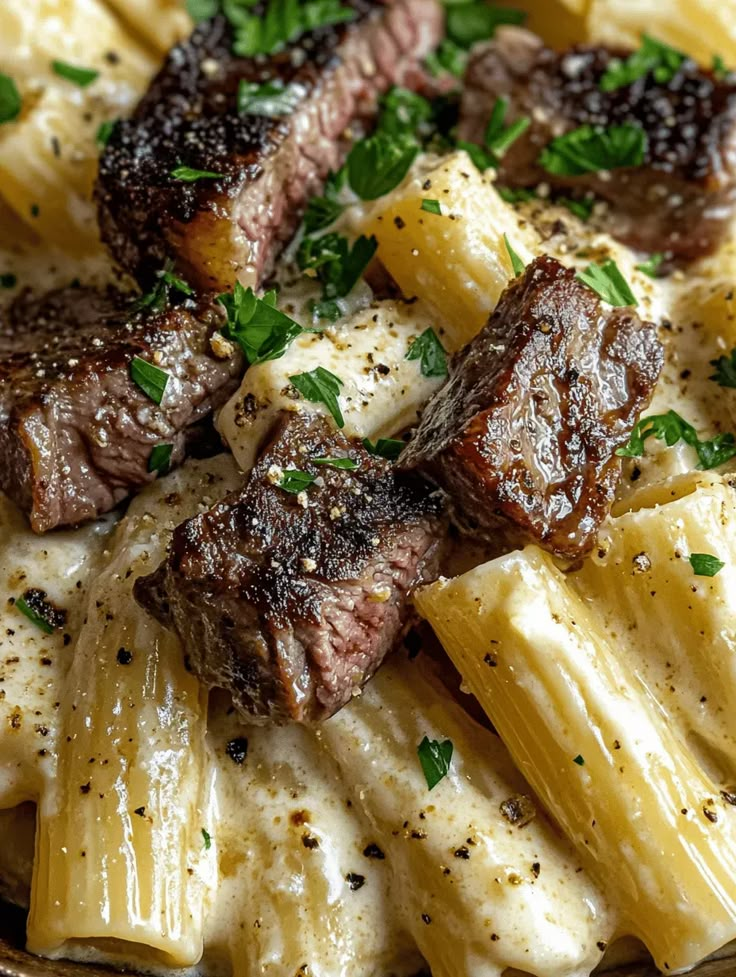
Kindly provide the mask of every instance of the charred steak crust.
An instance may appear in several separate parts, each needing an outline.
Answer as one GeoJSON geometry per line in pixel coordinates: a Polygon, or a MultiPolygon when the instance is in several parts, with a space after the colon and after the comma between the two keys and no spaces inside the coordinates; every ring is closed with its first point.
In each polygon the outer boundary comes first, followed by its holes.
{"type": "Polygon", "coordinates": [[[232,54],[232,29],[223,15],[201,24],[189,40],[175,47],[131,119],[117,125],[102,157],[96,191],[102,236],[121,265],[144,281],[169,257],[175,259],[194,285],[221,290],[232,286],[236,278],[254,286],[270,271],[280,248],[293,235],[308,198],[319,191],[328,173],[341,165],[351,142],[374,117],[379,96],[395,83],[415,88],[422,82],[421,61],[441,38],[442,16],[438,0],[349,0],[357,17],[347,24],[317,29],[269,58],[239,58],[232,54]],[[280,81],[302,96],[293,114],[274,118],[237,113],[237,94],[240,81],[280,81]],[[224,175],[223,179],[185,183],[170,176],[178,164],[224,175]]]}
{"type": "Polygon", "coordinates": [[[400,468],[420,471],[446,490],[463,524],[490,537],[505,526],[562,556],[577,559],[593,545],[600,521],[609,510],[621,468],[615,450],[626,443],[639,414],[648,402],[664,361],[654,325],[641,321],[632,309],[603,309],[598,297],[555,259],[542,256],[529,265],[524,274],[508,286],[484,330],[452,361],[449,381],[428,405],[415,437],[401,457],[400,468]]]}
{"type": "Polygon", "coordinates": [[[215,359],[209,341],[220,320],[219,313],[205,301],[188,303],[153,316],[133,311],[129,297],[115,290],[102,291],[70,286],[37,299],[25,292],[0,315],[0,449],[5,463],[0,471],[0,486],[29,516],[33,529],[38,532],[91,519],[109,510],[132,491],[156,477],[147,470],[154,445],[172,444],[172,464],[182,460],[192,427],[229,396],[237,384],[243,361],[237,354],[226,360],[215,359]],[[164,399],[158,406],[130,378],[130,363],[134,356],[153,362],[170,375],[164,399]]]}
{"type": "Polygon", "coordinates": [[[613,59],[624,59],[632,52],[598,47],[577,47],[561,54],[546,48],[536,36],[519,28],[502,28],[494,41],[476,48],[468,67],[461,114],[460,137],[481,143],[496,97],[509,98],[508,122],[527,115],[533,123],[504,155],[498,170],[499,184],[511,188],[532,187],[542,182],[567,191],[592,192],[608,203],[610,231],[633,247],[690,260],[715,249],[726,234],[736,201],[736,85],[732,76],[722,79],[686,59],[669,83],[657,82],[650,73],[631,84],[609,92],[601,91],[600,81],[613,59]],[[542,149],[556,136],[584,125],[609,127],[626,123],[642,127],[648,139],[643,166],[570,177],[551,175],[537,164],[542,149]]]}
{"type": "Polygon", "coordinates": [[[243,490],[176,528],[168,558],[154,573],[136,582],[135,597],[157,618],[180,634],[194,671],[206,685],[227,688],[241,713],[258,721],[316,721],[329,717],[349,700],[371,676],[411,622],[409,598],[412,589],[435,574],[439,555],[442,522],[438,494],[417,478],[399,475],[389,463],[366,452],[360,444],[348,440],[325,419],[291,415],[279,425],[273,442],[253,470],[243,490]],[[302,495],[291,494],[278,485],[282,472],[296,468],[318,478],[302,495]],[[359,465],[353,472],[313,463],[317,457],[347,458],[359,465]]]}

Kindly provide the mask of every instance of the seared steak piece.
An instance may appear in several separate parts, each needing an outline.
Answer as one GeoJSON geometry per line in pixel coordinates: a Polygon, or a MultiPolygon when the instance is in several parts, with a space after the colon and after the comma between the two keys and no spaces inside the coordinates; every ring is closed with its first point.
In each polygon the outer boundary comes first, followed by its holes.
{"type": "Polygon", "coordinates": [[[611,91],[601,91],[600,81],[614,59],[623,60],[632,52],[595,47],[578,47],[561,54],[544,47],[536,36],[518,28],[503,28],[495,40],[476,49],[468,67],[460,128],[461,139],[480,143],[497,97],[509,98],[508,123],[527,115],[533,123],[503,156],[498,173],[499,184],[510,188],[533,187],[542,182],[578,196],[589,190],[609,204],[609,231],[632,247],[689,261],[715,249],[725,235],[736,203],[736,86],[732,75],[723,80],[687,59],[668,83],[657,82],[651,72],[630,84],[611,91]],[[607,127],[626,124],[642,127],[647,139],[643,165],[570,176],[552,175],[538,163],[540,154],[553,138],[585,125],[607,127]]]}
{"type": "Polygon", "coordinates": [[[508,286],[484,330],[452,361],[449,381],[428,405],[415,438],[401,456],[400,467],[427,475],[448,492],[462,524],[489,538],[505,526],[562,556],[577,558],[593,545],[598,526],[610,507],[621,466],[615,450],[626,443],[641,410],[647,405],[663,363],[663,352],[652,323],[642,323],[632,309],[603,309],[597,295],[552,257],[541,257],[508,286]]]}
{"type": "Polygon", "coordinates": [[[328,420],[291,415],[277,427],[275,438],[253,470],[244,489],[176,528],[169,557],[155,573],[136,582],[135,596],[153,615],[180,634],[195,673],[208,686],[228,688],[238,709],[251,720],[315,722],[330,716],[360,691],[411,622],[409,594],[419,583],[434,578],[442,535],[438,495],[417,478],[397,475],[392,465],[345,438],[328,420]],[[317,481],[295,494],[280,485],[290,470],[311,474],[317,481]],[[346,459],[358,466],[352,471],[314,462],[317,458],[346,459]]]}
{"type": "Polygon", "coordinates": [[[438,0],[349,0],[356,18],[336,27],[318,28],[270,57],[240,58],[232,53],[233,31],[222,15],[200,25],[188,41],[174,48],[133,117],[117,126],[102,157],[97,192],[102,235],[121,265],[144,280],[149,267],[161,267],[165,258],[173,257],[191,282],[202,288],[227,289],[238,279],[245,285],[256,285],[271,270],[275,257],[296,229],[308,198],[319,192],[328,173],[340,167],[352,141],[375,116],[379,96],[394,84],[416,88],[424,79],[419,65],[441,38],[443,18],[438,0]],[[275,117],[238,113],[237,98],[240,81],[282,83],[296,98],[292,113],[275,117]],[[186,183],[173,178],[170,173],[181,164],[225,176],[186,183]]]}
{"type": "Polygon", "coordinates": [[[210,349],[210,338],[220,320],[217,309],[191,302],[154,315],[136,311],[129,297],[117,292],[69,286],[38,299],[23,293],[0,317],[0,453],[4,461],[0,473],[0,486],[29,516],[34,531],[41,532],[63,525],[75,524],[108,511],[133,490],[157,476],[148,470],[154,446],[172,444],[171,463],[181,462],[192,427],[229,396],[236,386],[243,363],[238,355],[219,361],[210,349]],[[160,406],[149,397],[131,378],[131,362],[135,356],[153,363],[170,377],[160,406]]]}

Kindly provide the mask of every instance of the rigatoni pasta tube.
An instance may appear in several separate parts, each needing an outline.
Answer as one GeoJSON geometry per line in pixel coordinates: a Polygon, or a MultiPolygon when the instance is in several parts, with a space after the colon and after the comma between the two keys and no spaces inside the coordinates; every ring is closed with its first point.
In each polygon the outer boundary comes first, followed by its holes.
{"type": "Polygon", "coordinates": [[[725,803],[674,734],[644,688],[623,665],[582,600],[573,594],[549,556],[532,546],[475,569],[451,581],[441,581],[421,592],[418,603],[468,684],[485,709],[524,775],[599,877],[620,912],[624,932],[641,938],[661,969],[672,971],[689,967],[736,936],[736,896],[731,873],[736,860],[736,811],[725,803]]]}
{"type": "Polygon", "coordinates": [[[205,747],[206,701],[196,679],[187,670],[179,641],[150,619],[133,600],[131,589],[137,576],[154,568],[163,555],[169,530],[191,514],[208,492],[212,502],[234,484],[233,461],[211,462],[189,464],[141,493],[133,502],[114,539],[110,561],[89,591],[87,620],[80,632],[62,700],[57,770],[53,783],[41,797],[28,935],[28,950],[45,956],[74,956],[82,941],[123,941],[127,946],[124,959],[136,958],[136,943],[152,949],[170,966],[195,965],[202,953],[203,900],[205,884],[214,872],[214,850],[203,844],[206,767],[205,747]]]}

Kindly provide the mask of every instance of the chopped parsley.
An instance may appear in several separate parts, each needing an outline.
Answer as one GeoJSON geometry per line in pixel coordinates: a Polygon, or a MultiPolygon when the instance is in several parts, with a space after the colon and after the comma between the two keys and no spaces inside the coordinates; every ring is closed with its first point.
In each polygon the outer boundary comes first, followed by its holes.
{"type": "Polygon", "coordinates": [[[374,443],[367,438],[363,438],[362,443],[367,452],[373,455],[378,456],[390,461],[396,461],[406,445],[402,440],[380,438],[374,443]]]}
{"type": "Polygon", "coordinates": [[[373,135],[356,143],[350,151],[347,161],[347,171],[350,188],[363,200],[373,200],[385,195],[398,186],[407,174],[419,151],[419,145],[412,135],[405,133],[395,136],[380,130],[373,135]]]}
{"type": "Polygon", "coordinates": [[[325,185],[324,196],[312,198],[308,202],[304,218],[304,230],[308,234],[324,229],[334,222],[341,214],[344,208],[337,198],[345,184],[347,176],[346,168],[342,167],[338,172],[329,175],[325,185]]]}
{"type": "Polygon", "coordinates": [[[431,103],[425,98],[405,88],[398,86],[393,86],[381,100],[381,113],[378,124],[379,130],[391,136],[400,136],[408,133],[413,134],[423,126],[429,124],[432,118],[433,111],[431,103]]]}
{"type": "Polygon", "coordinates": [[[580,199],[576,199],[564,197],[559,197],[556,202],[570,211],[574,216],[578,217],[581,221],[586,222],[591,216],[596,200],[592,197],[587,197],[580,199]]]}
{"type": "Polygon", "coordinates": [[[240,346],[250,365],[280,358],[296,337],[303,332],[303,328],[287,315],[276,308],[276,291],[269,291],[262,299],[257,297],[251,288],[245,289],[240,282],[236,282],[233,293],[223,293],[217,297],[227,313],[227,323],[222,333],[240,346]]]}
{"type": "Polygon", "coordinates": [[[186,9],[193,21],[196,23],[213,18],[219,11],[219,0],[186,0],[186,9]]]}
{"type": "Polygon", "coordinates": [[[516,253],[511,244],[507,235],[508,234],[504,234],[504,243],[511,262],[512,267],[515,277],[518,277],[524,273],[526,267],[520,256],[516,253]]]}
{"type": "Polygon", "coordinates": [[[339,404],[339,393],[344,384],[342,380],[323,367],[318,367],[311,371],[289,376],[289,380],[294,386],[308,401],[325,405],[337,424],[338,428],[343,428],[345,423],[339,404]]]}
{"type": "Polygon", "coordinates": [[[10,289],[15,287],[17,283],[17,276],[14,274],[9,272],[0,274],[0,288],[6,289],[10,289]]]}
{"type": "Polygon", "coordinates": [[[173,446],[172,444],[161,444],[154,446],[148,461],[148,473],[158,472],[161,476],[167,474],[170,468],[173,446]]]}
{"type": "Polygon", "coordinates": [[[226,176],[221,173],[193,168],[185,165],[179,165],[171,171],[170,176],[175,179],[180,181],[189,183],[198,181],[202,179],[222,179],[226,176]]]}
{"type": "Polygon", "coordinates": [[[656,82],[663,84],[669,83],[675,76],[686,59],[684,54],[668,45],[655,39],[643,33],[641,47],[624,60],[613,58],[600,81],[599,86],[602,91],[609,92],[628,86],[647,75],[651,74],[656,82]]]}
{"type": "Polygon", "coordinates": [[[587,173],[639,166],[643,163],[648,143],[646,133],[640,126],[625,123],[604,128],[584,125],[552,140],[542,152],[539,158],[540,165],[549,173],[559,176],[575,176],[587,173]]]}
{"type": "Polygon", "coordinates": [[[538,197],[534,190],[525,188],[513,189],[498,186],[496,189],[501,199],[510,204],[514,204],[528,202],[538,197]]]}
{"type": "Polygon", "coordinates": [[[32,590],[26,592],[23,596],[15,600],[15,607],[30,621],[46,634],[53,634],[59,624],[54,623],[53,608],[44,601],[45,593],[41,591],[32,590]],[[41,599],[36,599],[36,595],[42,595],[41,599]],[[46,612],[46,608],[50,610],[50,614],[46,612]]]}
{"type": "Polygon", "coordinates": [[[335,469],[353,471],[360,467],[358,463],[351,459],[346,457],[335,458],[331,457],[318,457],[312,459],[313,464],[331,467],[335,469]]]}
{"type": "Polygon", "coordinates": [[[627,445],[617,450],[616,455],[627,457],[641,457],[645,450],[645,441],[652,436],[659,440],[663,440],[668,447],[674,446],[681,440],[695,449],[699,460],[699,468],[706,470],[720,466],[736,455],[736,440],[732,433],[722,433],[709,440],[701,440],[696,433],[695,428],[674,411],[670,410],[666,414],[644,417],[635,425],[627,445]]]}
{"type": "Polygon", "coordinates": [[[291,114],[302,100],[304,91],[296,86],[285,86],[279,82],[273,83],[268,82],[262,84],[240,80],[237,97],[237,106],[239,114],[246,114],[270,117],[277,117],[291,114]]]}
{"type": "Polygon", "coordinates": [[[629,285],[613,259],[608,259],[600,265],[593,262],[576,275],[577,280],[593,290],[602,299],[609,304],[616,307],[637,306],[638,302],[629,285]]]}
{"type": "Polygon", "coordinates": [[[636,265],[636,269],[652,278],[656,278],[660,267],[666,256],[662,253],[657,252],[652,254],[643,262],[636,265]]]}
{"type": "Polygon", "coordinates": [[[426,735],[419,745],[417,751],[428,789],[433,790],[448,774],[454,749],[452,741],[448,740],[441,742],[437,740],[430,740],[426,735]]]}
{"type": "Polygon", "coordinates": [[[713,577],[719,573],[726,564],[711,554],[692,553],[689,557],[689,561],[695,575],[707,577],[713,577]]]}
{"type": "Polygon", "coordinates": [[[419,359],[421,374],[425,377],[444,377],[448,373],[446,352],[434,330],[430,327],[414,340],[405,357],[406,360],[412,360],[419,359]]]}
{"type": "Polygon", "coordinates": [[[442,213],[441,205],[439,201],[435,199],[423,199],[421,205],[421,210],[441,217],[442,213]]]}
{"type": "Polygon", "coordinates": [[[287,44],[296,40],[303,34],[321,27],[353,20],[357,14],[355,10],[342,6],[340,0],[307,0],[301,3],[297,0],[270,0],[263,14],[248,14],[231,4],[228,15],[235,29],[233,52],[240,57],[250,57],[263,54],[271,54],[281,49],[287,44]]]}
{"type": "Polygon", "coordinates": [[[212,842],[211,840],[211,836],[208,831],[204,828],[202,828],[201,831],[203,839],[203,846],[206,851],[210,850],[212,842]]]}
{"type": "Polygon", "coordinates": [[[305,237],[296,256],[301,269],[313,272],[322,284],[323,288],[322,301],[314,304],[313,310],[319,317],[335,319],[339,317],[340,311],[335,300],[348,295],[360,279],[377,250],[378,244],[375,237],[368,238],[361,236],[350,246],[346,237],[336,233],[328,233],[319,237],[305,237]]]}
{"type": "Polygon", "coordinates": [[[83,88],[88,86],[98,78],[99,74],[98,70],[77,66],[58,60],[54,60],[51,65],[52,69],[56,75],[65,79],[83,88]]]}
{"type": "Polygon", "coordinates": [[[464,75],[468,57],[467,52],[455,42],[445,38],[434,52],[427,56],[425,63],[430,72],[436,76],[446,72],[460,79],[464,75]]]}
{"type": "Polygon", "coordinates": [[[104,148],[108,143],[118,119],[111,119],[109,120],[104,120],[97,129],[95,139],[97,144],[100,148],[104,148]]]}
{"type": "Polygon", "coordinates": [[[8,75],[0,72],[0,124],[6,123],[12,121],[17,118],[20,113],[22,106],[22,100],[15,81],[8,75]]]}
{"type": "Polygon", "coordinates": [[[573,758],[573,762],[579,766],[583,766],[585,763],[583,756],[579,754],[573,758]]]}
{"type": "Polygon", "coordinates": [[[501,97],[496,100],[485,132],[484,143],[487,149],[498,158],[502,157],[510,147],[523,133],[531,125],[531,119],[523,116],[507,126],[505,120],[509,104],[508,98],[501,97]]]}
{"type": "Polygon", "coordinates": [[[146,360],[136,356],[132,360],[130,364],[130,374],[133,381],[149,398],[157,404],[161,404],[171,375],[146,360]]]}
{"type": "Polygon", "coordinates": [[[297,495],[311,486],[315,481],[315,477],[301,470],[289,469],[291,470],[285,470],[281,479],[278,483],[278,487],[291,494],[297,495]]]}
{"type": "Polygon", "coordinates": [[[721,386],[729,388],[736,388],[736,348],[734,348],[728,356],[723,355],[716,359],[710,361],[710,365],[716,368],[716,372],[708,378],[715,381],[721,386]]]}
{"type": "Polygon", "coordinates": [[[156,276],[157,281],[151,290],[140,297],[133,304],[134,311],[141,311],[145,309],[154,314],[158,314],[168,307],[172,290],[190,297],[194,292],[187,282],[173,273],[173,260],[168,260],[164,268],[157,271],[156,276]]]}
{"type": "Polygon", "coordinates": [[[729,70],[726,65],[722,56],[717,54],[713,56],[711,68],[712,71],[717,80],[722,81],[728,76],[729,70]]]}
{"type": "Polygon", "coordinates": [[[462,48],[469,49],[477,42],[492,37],[497,27],[503,25],[521,25],[526,17],[525,12],[515,8],[489,4],[481,0],[470,0],[472,1],[447,6],[447,35],[450,40],[462,48]]]}

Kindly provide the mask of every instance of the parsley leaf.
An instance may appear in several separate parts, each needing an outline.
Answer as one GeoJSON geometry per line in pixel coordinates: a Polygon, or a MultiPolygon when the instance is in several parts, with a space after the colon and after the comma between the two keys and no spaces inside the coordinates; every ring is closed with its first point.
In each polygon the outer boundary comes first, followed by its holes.
{"type": "Polygon", "coordinates": [[[154,447],[149,457],[147,469],[149,473],[157,472],[161,475],[167,474],[170,468],[171,459],[173,448],[173,444],[159,444],[154,447]]]}
{"type": "Polygon", "coordinates": [[[468,49],[477,42],[492,37],[497,27],[506,24],[521,25],[527,16],[524,11],[513,8],[489,4],[481,0],[452,5],[447,11],[447,37],[462,48],[468,49]]]}
{"type": "Polygon", "coordinates": [[[713,577],[719,573],[726,564],[711,554],[692,553],[689,557],[689,561],[693,570],[694,574],[698,576],[713,577]]]}
{"type": "Polygon", "coordinates": [[[495,156],[479,145],[461,140],[457,141],[457,148],[466,151],[476,168],[482,173],[486,170],[497,166],[497,160],[495,156]]]}
{"type": "Polygon", "coordinates": [[[576,275],[576,279],[597,293],[605,302],[616,307],[637,306],[638,302],[629,285],[616,264],[611,258],[599,265],[593,262],[576,275]]]}
{"type": "Polygon", "coordinates": [[[515,277],[518,277],[524,273],[526,267],[520,256],[515,251],[510,243],[507,234],[504,234],[504,243],[511,262],[512,267],[515,277]]]}
{"type": "Polygon", "coordinates": [[[251,288],[245,289],[240,282],[236,282],[233,293],[221,293],[218,297],[227,314],[227,323],[222,333],[240,346],[249,364],[253,365],[280,358],[295,338],[305,330],[287,315],[276,308],[276,291],[270,291],[261,299],[257,297],[251,288]]]}
{"type": "Polygon", "coordinates": [[[358,463],[351,459],[346,457],[337,458],[325,457],[312,458],[312,462],[317,465],[328,466],[336,469],[353,471],[360,467],[358,463]]]}
{"type": "Polygon", "coordinates": [[[666,84],[672,80],[686,59],[685,55],[668,45],[644,34],[640,48],[623,61],[617,58],[613,58],[600,80],[599,87],[603,92],[610,92],[629,85],[648,74],[652,74],[656,82],[666,84]]]}
{"type": "Polygon", "coordinates": [[[507,126],[505,120],[510,100],[502,96],[496,100],[485,132],[484,143],[486,148],[497,157],[502,157],[510,147],[523,133],[531,125],[531,119],[523,116],[507,126]]]}
{"type": "Polygon", "coordinates": [[[594,197],[586,197],[582,199],[575,199],[564,197],[559,197],[556,202],[562,206],[566,207],[572,214],[584,222],[588,220],[592,213],[595,202],[594,197]]]}
{"type": "Polygon", "coordinates": [[[398,86],[393,86],[381,100],[382,111],[378,123],[378,129],[388,135],[397,137],[407,133],[414,134],[424,125],[428,124],[432,117],[432,105],[427,99],[405,88],[398,86]]]}
{"type": "Polygon", "coordinates": [[[430,53],[425,60],[425,64],[431,73],[436,76],[444,71],[458,78],[462,78],[465,72],[468,56],[466,51],[455,42],[445,38],[434,52],[430,53]]]}
{"type": "Polygon", "coordinates": [[[635,268],[653,279],[657,277],[658,270],[665,257],[664,253],[653,253],[647,260],[636,265],[635,268]]]}
{"type": "Polygon", "coordinates": [[[539,163],[549,173],[559,176],[575,176],[587,173],[626,167],[636,167],[643,163],[648,143],[646,134],[640,126],[625,123],[604,128],[584,125],[552,140],[539,156],[539,163]]]}
{"type": "Polygon", "coordinates": [[[307,473],[300,470],[291,469],[284,471],[282,479],[278,483],[278,487],[291,494],[297,495],[311,486],[315,481],[315,477],[307,473]]]}
{"type": "Polygon", "coordinates": [[[312,198],[308,202],[304,218],[304,229],[307,234],[326,228],[340,216],[344,208],[337,198],[346,181],[347,175],[346,168],[342,167],[337,173],[330,173],[325,185],[324,196],[312,198]]]}
{"type": "Polygon", "coordinates": [[[507,203],[512,204],[527,202],[537,198],[537,194],[534,190],[525,188],[513,189],[497,186],[496,189],[500,197],[507,203]]]}
{"type": "Polygon", "coordinates": [[[34,601],[26,600],[26,596],[30,596],[31,593],[38,594],[38,591],[26,592],[26,595],[15,600],[15,607],[30,621],[46,634],[53,634],[56,629],[54,625],[44,616],[42,612],[44,604],[43,600],[39,601],[34,601]]]}
{"type": "Polygon", "coordinates": [[[170,374],[144,359],[136,356],[130,362],[130,374],[133,381],[149,398],[157,404],[161,404],[170,378],[170,374]]]}
{"type": "Polygon", "coordinates": [[[343,428],[345,423],[338,400],[340,389],[345,385],[341,379],[322,367],[318,367],[314,370],[290,376],[289,380],[306,399],[311,402],[324,404],[336,422],[339,428],[343,428]]]}
{"type": "Polygon", "coordinates": [[[102,122],[97,129],[95,139],[96,143],[100,148],[104,148],[108,143],[118,119],[109,119],[102,122]]]}
{"type": "Polygon", "coordinates": [[[710,365],[716,368],[716,372],[708,378],[715,381],[721,386],[729,388],[736,388],[736,348],[734,348],[728,356],[724,355],[710,361],[710,365]]]}
{"type": "Polygon", "coordinates": [[[298,0],[269,0],[265,13],[239,15],[237,19],[231,16],[235,29],[233,52],[240,57],[250,57],[261,54],[272,54],[299,38],[303,34],[316,28],[353,20],[357,14],[354,9],[341,6],[340,0],[309,0],[300,4],[298,0]]]}
{"type": "Polygon", "coordinates": [[[55,74],[83,88],[88,86],[97,79],[99,75],[99,71],[94,69],[89,69],[74,65],[58,60],[53,60],[51,66],[55,74]]]}
{"type": "Polygon", "coordinates": [[[21,97],[15,81],[8,75],[0,72],[0,124],[12,121],[20,114],[22,103],[21,97]]]}
{"type": "Polygon", "coordinates": [[[376,443],[372,443],[368,438],[363,438],[362,443],[368,453],[385,459],[391,461],[396,461],[405,447],[405,442],[395,439],[389,439],[379,438],[376,443]]]}
{"type": "Polygon", "coordinates": [[[218,0],[186,0],[186,9],[193,21],[196,23],[213,18],[219,11],[219,4],[218,0]]]}
{"type": "Polygon", "coordinates": [[[420,762],[429,791],[433,790],[448,774],[454,749],[452,741],[448,740],[442,741],[430,740],[426,735],[419,745],[417,751],[420,762]]]}
{"type": "Polygon", "coordinates": [[[345,237],[336,233],[328,233],[318,238],[306,237],[301,244],[297,257],[298,262],[302,270],[313,270],[323,285],[323,302],[315,304],[314,309],[321,317],[335,318],[339,317],[339,309],[334,300],[348,295],[357,283],[376,252],[378,246],[376,238],[359,237],[351,247],[345,237]]]}
{"type": "Polygon", "coordinates": [[[204,179],[223,179],[225,174],[193,168],[184,165],[180,165],[171,171],[170,176],[175,179],[180,181],[189,183],[204,179]]]}
{"type": "Polygon", "coordinates": [[[285,86],[280,83],[265,83],[261,84],[240,80],[237,97],[237,109],[240,114],[246,114],[269,117],[277,117],[291,114],[302,100],[303,90],[294,86],[285,86]]]}
{"type": "Polygon", "coordinates": [[[363,200],[374,200],[390,192],[404,179],[419,151],[419,146],[414,137],[406,133],[396,136],[379,130],[374,135],[356,143],[350,151],[347,161],[347,171],[349,183],[354,192],[363,200]]]}
{"type": "Polygon", "coordinates": [[[726,65],[722,56],[716,54],[713,56],[711,69],[716,79],[720,81],[724,80],[729,75],[729,70],[726,65]]]}
{"type": "Polygon", "coordinates": [[[140,311],[146,309],[155,314],[162,312],[169,304],[171,290],[177,291],[187,296],[191,296],[193,292],[192,288],[181,278],[173,274],[173,260],[168,260],[164,268],[156,272],[157,282],[151,290],[140,297],[133,303],[133,311],[140,311]]]}
{"type": "Polygon", "coordinates": [[[405,357],[406,360],[420,359],[420,367],[422,375],[426,377],[444,377],[448,373],[446,352],[439,339],[432,328],[427,328],[419,337],[414,340],[405,357]]]}
{"type": "Polygon", "coordinates": [[[421,210],[441,217],[442,213],[441,205],[439,201],[435,199],[423,199],[421,205],[421,210]]]}
{"type": "Polygon", "coordinates": [[[720,466],[736,455],[736,440],[732,433],[722,433],[709,440],[701,440],[693,427],[674,411],[670,410],[664,415],[651,415],[640,420],[633,429],[628,444],[616,451],[617,455],[625,457],[641,457],[644,453],[646,440],[652,436],[659,440],[663,440],[668,447],[672,447],[681,440],[695,449],[699,460],[699,468],[706,470],[720,466]]]}
{"type": "Polygon", "coordinates": [[[204,828],[202,828],[201,831],[203,839],[203,846],[206,851],[210,850],[211,846],[211,836],[208,831],[204,828]]]}

